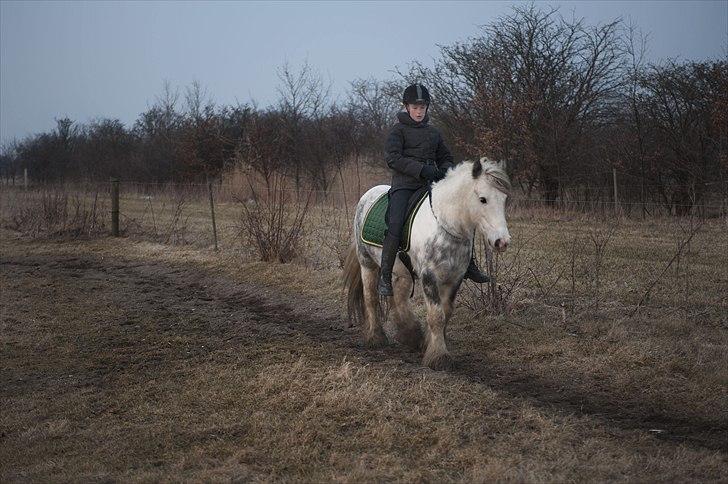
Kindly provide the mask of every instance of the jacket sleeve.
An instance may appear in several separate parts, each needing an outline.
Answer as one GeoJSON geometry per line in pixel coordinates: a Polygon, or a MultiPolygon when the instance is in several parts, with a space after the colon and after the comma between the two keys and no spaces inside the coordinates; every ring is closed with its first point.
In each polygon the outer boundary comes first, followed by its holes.
{"type": "Polygon", "coordinates": [[[436,164],[442,171],[446,171],[454,165],[453,161],[453,157],[450,151],[447,147],[444,142],[441,134],[440,134],[437,148],[436,153],[436,164]]]}
{"type": "Polygon", "coordinates": [[[403,156],[404,140],[401,129],[395,126],[391,131],[385,143],[385,155],[388,166],[393,170],[400,173],[408,175],[415,178],[419,178],[424,164],[416,159],[403,156]]]}

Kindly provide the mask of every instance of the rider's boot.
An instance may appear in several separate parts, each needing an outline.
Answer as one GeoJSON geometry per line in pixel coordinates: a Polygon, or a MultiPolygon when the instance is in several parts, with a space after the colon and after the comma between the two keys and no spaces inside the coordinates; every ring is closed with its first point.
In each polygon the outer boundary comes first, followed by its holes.
{"type": "Polygon", "coordinates": [[[393,296],[392,277],[392,271],[396,258],[400,241],[399,238],[386,234],[383,244],[382,251],[380,276],[378,284],[378,293],[382,296],[393,296]]]}
{"type": "Polygon", "coordinates": [[[465,279],[469,279],[478,284],[489,282],[491,281],[490,277],[481,271],[478,268],[474,257],[471,257],[469,265],[464,276],[465,279]]]}

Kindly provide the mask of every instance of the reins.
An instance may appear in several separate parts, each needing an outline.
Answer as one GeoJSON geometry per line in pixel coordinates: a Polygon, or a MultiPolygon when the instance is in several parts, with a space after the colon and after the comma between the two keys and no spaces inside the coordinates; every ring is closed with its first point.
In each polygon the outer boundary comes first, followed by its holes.
{"type": "Polygon", "coordinates": [[[447,234],[454,239],[466,242],[470,242],[471,238],[464,238],[460,236],[455,235],[449,231],[446,227],[444,223],[442,223],[435,212],[432,200],[432,188],[430,184],[428,184],[427,189],[428,193],[428,197],[432,213],[438,226],[447,234]]]}

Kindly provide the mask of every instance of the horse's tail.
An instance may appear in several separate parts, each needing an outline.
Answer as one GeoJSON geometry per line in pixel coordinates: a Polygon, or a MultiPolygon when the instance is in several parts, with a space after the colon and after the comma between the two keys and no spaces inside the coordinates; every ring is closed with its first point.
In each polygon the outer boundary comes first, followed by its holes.
{"type": "Polygon", "coordinates": [[[344,265],[343,284],[343,288],[347,296],[347,307],[349,320],[355,324],[361,326],[365,319],[365,305],[361,267],[357,255],[356,245],[352,243],[349,249],[344,265]]]}

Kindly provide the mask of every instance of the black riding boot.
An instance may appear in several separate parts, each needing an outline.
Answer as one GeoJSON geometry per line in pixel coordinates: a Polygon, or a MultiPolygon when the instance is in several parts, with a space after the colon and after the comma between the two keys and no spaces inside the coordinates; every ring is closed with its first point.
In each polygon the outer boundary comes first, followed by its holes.
{"type": "Polygon", "coordinates": [[[392,277],[392,271],[396,258],[400,241],[399,238],[387,235],[383,242],[381,264],[380,278],[378,284],[378,293],[382,296],[393,296],[392,277]]]}
{"type": "Polygon", "coordinates": [[[471,257],[469,265],[464,276],[465,279],[469,279],[476,283],[483,283],[490,282],[491,280],[488,275],[479,270],[476,264],[474,257],[471,257]]]}

